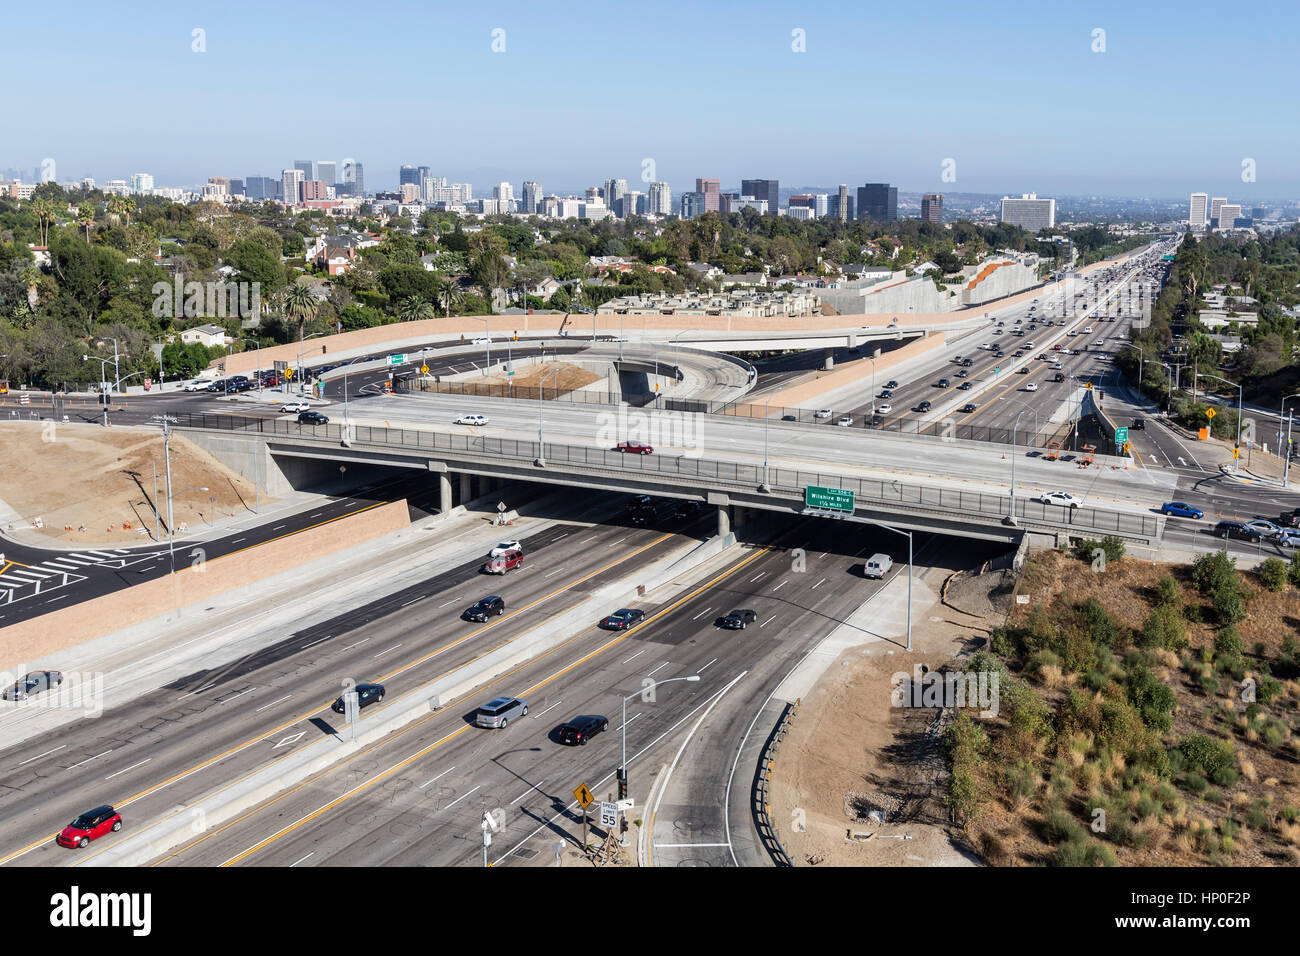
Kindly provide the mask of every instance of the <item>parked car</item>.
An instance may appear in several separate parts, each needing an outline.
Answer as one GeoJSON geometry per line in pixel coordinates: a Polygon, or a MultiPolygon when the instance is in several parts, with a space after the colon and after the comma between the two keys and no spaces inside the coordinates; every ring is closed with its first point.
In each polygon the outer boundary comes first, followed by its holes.
{"type": "Polygon", "coordinates": [[[120,814],[110,805],[103,805],[82,814],[63,829],[55,840],[58,844],[65,847],[86,847],[91,841],[111,832],[119,831],[123,825],[120,814]]]}
{"type": "MultiPolygon", "coordinates": [[[[355,691],[358,696],[358,710],[363,709],[371,704],[383,701],[385,690],[383,685],[375,683],[362,683],[355,685],[355,691]]],[[[332,705],[332,710],[336,713],[342,714],[346,711],[344,697],[340,696],[332,705]]]]}
{"type": "Polygon", "coordinates": [[[559,739],[562,744],[575,746],[587,744],[590,738],[608,729],[608,719],[603,716],[595,715],[584,715],[576,717],[562,725],[559,731],[559,739]]]}
{"type": "Polygon", "coordinates": [[[481,599],[463,611],[461,616],[462,620],[474,622],[485,622],[492,616],[500,616],[504,614],[505,608],[504,599],[499,596],[489,596],[481,599]]]}
{"type": "Polygon", "coordinates": [[[12,701],[24,700],[34,695],[59,686],[63,681],[63,674],[58,671],[38,671],[29,673],[4,690],[0,696],[3,700],[12,701]]]}
{"type": "Polygon", "coordinates": [[[1284,528],[1276,539],[1276,543],[1280,546],[1285,547],[1300,547],[1300,530],[1288,528],[1284,528]]]}
{"type": "Polygon", "coordinates": [[[488,425],[489,420],[486,416],[479,414],[468,414],[458,417],[453,424],[463,425],[478,426],[488,425]]]}
{"type": "Polygon", "coordinates": [[[299,414],[297,420],[298,424],[315,425],[323,425],[328,424],[329,418],[320,412],[312,411],[306,411],[299,414]]]}
{"type": "Polygon", "coordinates": [[[1078,508],[1082,503],[1082,499],[1068,493],[1060,491],[1056,491],[1041,494],[1037,500],[1042,503],[1066,507],[1073,509],[1078,508]]]}
{"type": "Polygon", "coordinates": [[[1244,522],[1245,527],[1258,534],[1265,539],[1271,539],[1276,537],[1281,534],[1282,529],[1277,525],[1270,521],[1263,519],[1254,519],[1244,522]]]}
{"type": "Polygon", "coordinates": [[[497,697],[480,706],[477,710],[475,716],[475,724],[480,727],[500,729],[506,727],[510,720],[520,718],[527,715],[528,708],[525,702],[521,699],[509,697],[497,697]]]}
{"type": "Polygon", "coordinates": [[[715,626],[727,629],[745,629],[748,624],[756,621],[757,616],[756,612],[750,609],[737,609],[715,620],[715,626]]]}
{"type": "Polygon", "coordinates": [[[629,630],[641,623],[644,619],[644,611],[637,609],[621,609],[600,620],[598,627],[608,630],[629,630]]]}
{"type": "Polygon", "coordinates": [[[1175,516],[1198,519],[1203,517],[1204,513],[1201,509],[1195,508],[1183,502],[1167,502],[1162,505],[1160,510],[1162,514],[1169,516],[1175,516]]]}
{"type": "Polygon", "coordinates": [[[183,387],[183,391],[192,392],[206,390],[212,384],[213,380],[209,378],[199,378],[187,383],[183,387]]]}
{"type": "Polygon", "coordinates": [[[508,571],[517,568],[522,568],[524,563],[524,554],[520,551],[508,551],[502,554],[490,557],[483,567],[484,572],[491,574],[504,574],[508,571]]]}
{"type": "Polygon", "coordinates": [[[622,442],[617,445],[615,450],[624,453],[629,453],[645,455],[652,454],[654,450],[652,446],[632,440],[622,442]]]}
{"type": "Polygon", "coordinates": [[[1261,534],[1246,527],[1242,522],[1226,520],[1218,522],[1214,528],[1213,533],[1217,536],[1225,539],[1236,538],[1256,543],[1261,540],[1261,534]]]}

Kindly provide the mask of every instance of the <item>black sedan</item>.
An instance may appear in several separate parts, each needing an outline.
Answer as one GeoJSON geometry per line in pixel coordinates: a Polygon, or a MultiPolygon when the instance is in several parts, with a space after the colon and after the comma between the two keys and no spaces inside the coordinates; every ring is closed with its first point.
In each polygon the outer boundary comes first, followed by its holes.
{"type": "Polygon", "coordinates": [[[1261,540],[1261,535],[1241,522],[1235,521],[1220,521],[1214,528],[1213,533],[1217,536],[1226,539],[1235,538],[1256,543],[1261,540]]]}
{"type": "Polygon", "coordinates": [[[299,425],[323,425],[328,424],[329,420],[327,416],[317,411],[306,411],[299,413],[297,420],[299,425]]]}
{"type": "Polygon", "coordinates": [[[718,618],[715,622],[716,626],[726,629],[745,629],[748,624],[756,621],[757,615],[755,611],[750,609],[738,609],[725,616],[718,618]]]}
{"type": "MultiPolygon", "coordinates": [[[[363,709],[370,704],[382,701],[386,690],[382,684],[364,683],[355,685],[355,690],[358,696],[358,709],[363,709]]],[[[344,696],[340,696],[331,707],[334,712],[341,714],[345,712],[344,696]]]]}
{"type": "Polygon", "coordinates": [[[501,596],[488,596],[480,600],[466,609],[461,616],[464,621],[486,622],[490,616],[500,616],[504,614],[506,604],[501,596]]]}
{"type": "Polygon", "coordinates": [[[644,611],[637,609],[621,609],[600,620],[598,627],[608,630],[629,630],[644,621],[644,611]]]}
{"type": "Polygon", "coordinates": [[[576,717],[562,726],[559,731],[559,739],[562,744],[575,746],[586,745],[590,738],[608,729],[608,719],[598,715],[582,715],[576,717]]]}

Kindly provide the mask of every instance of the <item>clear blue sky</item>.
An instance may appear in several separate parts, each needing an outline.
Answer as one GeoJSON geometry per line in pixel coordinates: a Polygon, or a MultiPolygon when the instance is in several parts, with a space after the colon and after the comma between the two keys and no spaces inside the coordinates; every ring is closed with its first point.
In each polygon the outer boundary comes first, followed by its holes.
{"type": "Polygon", "coordinates": [[[31,170],[45,156],[56,158],[60,180],[91,174],[101,181],[147,170],[163,185],[193,184],[212,176],[276,175],[296,159],[360,159],[370,189],[394,184],[400,163],[420,164],[482,190],[498,180],[537,179],[548,193],[620,176],[637,183],[646,157],[677,192],[705,175],[735,186],[741,177],[774,177],[785,186],[889,181],[907,191],[1178,196],[1196,188],[1246,201],[1300,196],[1300,124],[1297,119],[1299,5],[1293,2],[990,2],[879,3],[535,2],[424,3],[370,0],[281,3],[52,0],[10,4],[0,39],[0,72],[12,102],[0,138],[0,166],[31,170]],[[1239,170],[1246,156],[1257,162],[1257,182],[1243,184],[1239,170]],[[194,28],[206,30],[206,53],[191,52],[194,28]],[[941,181],[941,162],[955,159],[956,182],[941,181]],[[793,30],[805,30],[806,53],[791,51],[793,30]],[[1092,53],[1095,28],[1105,29],[1106,52],[1092,53]],[[505,30],[505,53],[491,51],[496,28],[505,30]]]}

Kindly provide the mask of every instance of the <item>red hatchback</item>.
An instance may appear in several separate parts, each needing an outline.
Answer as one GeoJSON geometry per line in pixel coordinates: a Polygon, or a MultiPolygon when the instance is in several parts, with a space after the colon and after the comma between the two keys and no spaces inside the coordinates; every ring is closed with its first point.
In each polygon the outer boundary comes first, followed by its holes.
{"type": "Polygon", "coordinates": [[[653,453],[653,447],[636,441],[628,441],[617,444],[616,450],[625,453],[633,453],[645,455],[653,453]]]}
{"type": "Polygon", "coordinates": [[[58,844],[65,847],[86,847],[90,841],[98,838],[111,831],[119,831],[122,826],[121,816],[112,806],[104,805],[82,814],[66,827],[55,840],[58,844]]]}

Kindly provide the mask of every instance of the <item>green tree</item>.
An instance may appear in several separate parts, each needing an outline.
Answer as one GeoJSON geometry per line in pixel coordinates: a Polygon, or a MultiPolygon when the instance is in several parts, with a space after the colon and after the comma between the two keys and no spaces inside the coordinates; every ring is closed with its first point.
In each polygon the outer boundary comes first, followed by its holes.
{"type": "Polygon", "coordinates": [[[314,318],[319,308],[320,302],[314,294],[309,286],[300,281],[287,288],[284,294],[284,309],[286,316],[298,322],[298,341],[303,341],[305,336],[305,329],[307,322],[314,318]]]}

